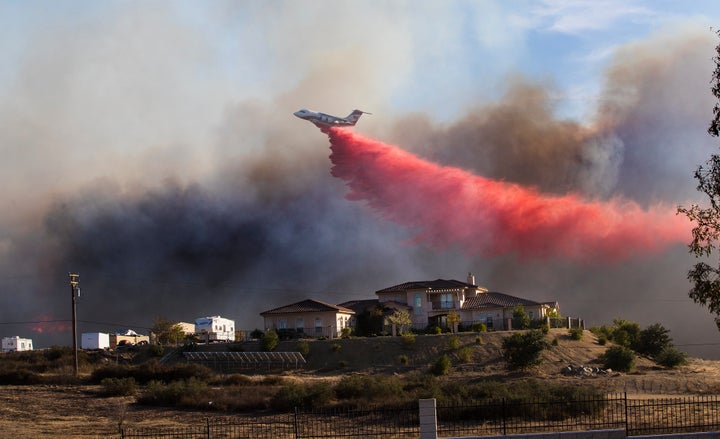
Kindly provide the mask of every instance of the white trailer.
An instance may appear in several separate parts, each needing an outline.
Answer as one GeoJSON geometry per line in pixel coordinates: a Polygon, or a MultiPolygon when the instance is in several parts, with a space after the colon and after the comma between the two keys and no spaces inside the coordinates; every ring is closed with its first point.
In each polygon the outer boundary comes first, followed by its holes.
{"type": "Polygon", "coordinates": [[[202,342],[223,341],[235,341],[235,321],[217,316],[211,316],[209,317],[203,317],[195,320],[195,332],[202,342]]]}
{"type": "Polygon", "coordinates": [[[18,336],[11,337],[6,337],[2,338],[1,345],[1,352],[24,351],[29,351],[33,350],[32,340],[30,339],[22,338],[18,336]]]}
{"type": "Polygon", "coordinates": [[[90,350],[99,349],[108,349],[110,346],[110,335],[107,333],[82,333],[81,338],[81,348],[90,350]]]}

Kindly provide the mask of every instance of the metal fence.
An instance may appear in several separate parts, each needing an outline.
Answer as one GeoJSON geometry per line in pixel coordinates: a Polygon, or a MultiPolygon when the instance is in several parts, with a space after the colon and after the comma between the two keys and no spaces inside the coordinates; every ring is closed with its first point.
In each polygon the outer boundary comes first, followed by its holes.
{"type": "MultiPolygon", "coordinates": [[[[720,396],[696,396],[660,399],[628,399],[625,394],[616,394],[592,399],[568,400],[492,400],[460,405],[436,405],[438,437],[487,436],[527,433],[625,429],[628,436],[698,432],[720,430],[720,396]]],[[[146,438],[163,439],[242,438],[312,439],[317,438],[364,438],[375,437],[404,439],[419,437],[419,420],[417,403],[407,406],[388,408],[313,410],[297,410],[293,413],[234,417],[214,420],[209,418],[205,424],[167,429],[122,427],[120,433],[122,439],[146,438]]]]}

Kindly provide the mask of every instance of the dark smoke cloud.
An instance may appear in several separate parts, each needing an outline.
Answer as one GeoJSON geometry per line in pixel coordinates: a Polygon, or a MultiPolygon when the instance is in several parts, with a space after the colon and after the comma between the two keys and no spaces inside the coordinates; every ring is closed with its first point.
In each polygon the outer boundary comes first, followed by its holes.
{"type": "MultiPolygon", "coordinates": [[[[151,111],[136,114],[154,84],[164,84],[162,74],[152,77],[125,103],[123,90],[112,90],[113,100],[98,99],[88,108],[77,102],[83,116],[124,102],[121,119],[103,119],[116,135],[90,136],[97,128],[74,121],[72,133],[52,128],[55,120],[62,126],[65,103],[40,111],[32,124],[5,117],[3,134],[23,126],[8,139],[18,150],[26,143],[34,148],[14,168],[33,170],[33,179],[14,178],[5,196],[13,218],[0,224],[0,254],[3,269],[0,317],[5,321],[29,320],[41,316],[69,318],[67,271],[79,271],[83,294],[78,308],[81,320],[149,325],[157,315],[186,321],[210,313],[235,318],[242,329],[260,325],[259,311],[311,297],[335,303],[354,298],[371,298],[376,289],[413,279],[461,278],[472,270],[480,283],[493,289],[537,300],[559,300],[564,314],[582,316],[591,324],[604,324],[619,316],[649,324],[658,320],[670,328],[677,341],[699,338],[687,321],[700,325],[708,339],[716,334],[708,315],[686,299],[685,271],[692,261],[681,248],[608,268],[555,260],[518,260],[509,255],[490,258],[468,256],[452,248],[442,251],[408,244],[409,232],[377,218],[366,206],[344,200],[345,187],[330,175],[326,138],[289,114],[304,105],[321,110],[347,106],[370,99],[376,105],[390,93],[387,76],[394,69],[359,69],[339,53],[323,53],[333,59],[330,68],[316,68],[274,101],[240,101],[227,105],[224,119],[197,110],[221,107],[187,99],[194,93],[171,99],[186,126],[169,123],[161,103],[191,80],[181,77],[155,97],[151,111]],[[82,165],[46,173],[36,154],[67,137],[84,150],[82,165]],[[203,126],[220,122],[211,141],[189,128],[201,117],[203,126]],[[102,140],[111,141],[118,154],[92,156],[102,140]],[[125,148],[141,148],[153,144],[150,153],[124,153],[125,148]],[[184,144],[185,132],[204,142],[184,144]],[[366,79],[348,86],[348,79],[355,75],[366,79]],[[131,137],[123,137],[126,127],[135,127],[131,137]],[[136,119],[152,121],[138,126],[136,119]],[[98,168],[89,178],[82,174],[98,168]]],[[[614,59],[593,120],[581,122],[558,118],[551,88],[532,79],[514,79],[499,102],[476,104],[462,119],[442,125],[421,114],[398,121],[377,115],[357,130],[387,125],[388,141],[442,165],[461,167],[484,177],[516,183],[561,195],[571,192],[607,198],[620,194],[642,203],[680,203],[695,196],[691,170],[711,151],[704,131],[712,104],[707,78],[712,69],[713,36],[675,32],[673,41],[655,39],[634,46],[614,59]]],[[[154,45],[140,63],[163,59],[165,43],[154,45]]],[[[47,161],[59,162],[73,149],[60,144],[47,161]]],[[[79,90],[83,76],[72,70],[62,76],[79,90]]],[[[143,25],[141,42],[152,37],[157,27],[143,25]]],[[[26,335],[27,326],[5,327],[6,333],[26,335]]],[[[80,330],[111,330],[115,327],[85,324],[80,330]]],[[[42,102],[29,85],[27,102],[42,102]]],[[[27,71],[43,71],[36,56],[27,71]]],[[[206,48],[197,46],[193,56],[202,58],[206,48]]],[[[49,59],[62,65],[64,51],[49,59]]],[[[161,72],[182,71],[172,63],[161,72]]],[[[51,341],[67,344],[67,333],[51,341]]],[[[135,30],[136,21],[128,18],[124,25],[135,30]]],[[[171,36],[187,32],[173,26],[171,36]]],[[[173,52],[174,63],[187,54],[173,52]]],[[[368,66],[376,59],[369,53],[365,61],[368,66]]],[[[385,58],[398,60],[394,49],[385,58]]],[[[93,38],[77,38],[86,46],[93,38]]],[[[110,53],[118,60],[120,47],[110,53]]]]}

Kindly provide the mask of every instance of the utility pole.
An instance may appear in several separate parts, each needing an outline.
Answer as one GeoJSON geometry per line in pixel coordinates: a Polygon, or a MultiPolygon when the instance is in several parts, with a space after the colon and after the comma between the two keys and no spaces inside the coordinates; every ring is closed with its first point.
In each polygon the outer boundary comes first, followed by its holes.
{"type": "Polygon", "coordinates": [[[79,281],[78,282],[79,274],[73,273],[68,273],[70,286],[71,286],[72,310],[72,331],[73,343],[72,343],[74,355],[74,375],[76,378],[79,374],[78,367],[78,359],[77,336],[76,301],[79,281]]]}

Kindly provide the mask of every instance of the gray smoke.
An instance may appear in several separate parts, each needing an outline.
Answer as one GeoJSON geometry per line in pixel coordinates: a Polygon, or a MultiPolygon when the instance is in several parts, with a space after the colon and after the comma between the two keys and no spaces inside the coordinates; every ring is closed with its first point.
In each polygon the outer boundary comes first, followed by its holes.
{"type": "MultiPolygon", "coordinates": [[[[251,329],[262,324],[258,312],[310,297],[334,303],[373,296],[376,290],[408,280],[444,278],[462,279],[469,270],[488,288],[537,300],[560,300],[562,314],[585,317],[589,324],[608,324],[613,317],[667,325],[678,343],[697,338],[696,330],[712,341],[718,338],[709,314],[687,300],[685,274],[692,261],[683,247],[645,260],[634,260],[620,266],[591,267],[570,261],[519,261],[509,257],[473,260],[451,249],[441,253],[406,243],[409,232],[374,216],[368,208],[344,199],[345,187],[329,174],[328,140],[314,128],[290,115],[301,106],[340,113],[360,104],[377,114],[361,121],[357,129],[389,134],[382,139],[448,166],[458,166],[489,177],[531,185],[552,193],[576,192],[599,199],[622,195],[647,204],[661,201],[674,205],[697,198],[691,173],[713,150],[705,131],[713,103],[708,84],[715,37],[710,31],[675,30],[671,39],[660,36],[619,49],[607,73],[594,120],[576,121],[557,117],[552,86],[519,75],[508,80],[501,100],[475,103],[457,120],[442,123],[422,114],[395,119],[381,114],[394,88],[403,82],[413,51],[402,30],[369,36],[361,48],[308,53],[306,46],[273,33],[266,36],[276,51],[267,56],[268,65],[282,57],[295,78],[254,76],[261,98],[223,95],[227,84],[204,67],[213,48],[158,10],[149,15],[119,8],[118,18],[89,29],[73,29],[61,35],[43,34],[28,44],[15,92],[0,108],[0,144],[4,145],[7,172],[0,176],[4,214],[0,222],[0,322],[69,319],[67,272],[79,272],[82,295],[78,308],[80,320],[101,322],[81,325],[81,331],[117,329],[112,324],[149,327],[156,316],[186,321],[212,313],[236,319],[238,328],[251,329]],[[319,60],[311,69],[296,68],[313,55],[319,60]],[[207,89],[188,89],[187,84],[212,83],[207,89]],[[217,81],[195,81],[194,75],[208,75],[217,81]],[[182,61],[191,58],[198,69],[188,69],[182,61]],[[689,329],[688,321],[696,322],[702,329],[689,329]]],[[[68,333],[28,333],[28,325],[4,325],[3,333],[37,337],[37,346],[67,342],[68,333]]],[[[308,38],[321,38],[321,32],[273,6],[280,20],[308,38]]],[[[263,49],[246,38],[239,44],[246,53],[263,49]]],[[[334,25],[338,40],[347,37],[344,19],[334,25]]],[[[274,69],[248,63],[243,74],[274,69]]],[[[354,20],[374,17],[365,11],[354,20]]]]}

